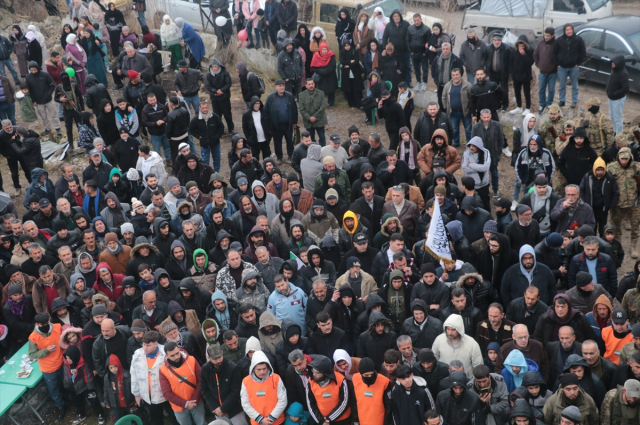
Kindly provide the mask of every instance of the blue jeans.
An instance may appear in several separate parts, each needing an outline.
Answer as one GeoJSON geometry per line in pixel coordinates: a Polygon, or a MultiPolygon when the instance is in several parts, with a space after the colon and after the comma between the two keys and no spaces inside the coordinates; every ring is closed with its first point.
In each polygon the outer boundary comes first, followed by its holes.
{"type": "Polygon", "coordinates": [[[566,102],[566,95],[567,77],[569,77],[571,81],[571,93],[572,91],[571,102],[577,104],[579,96],[579,67],[568,68],[558,67],[557,77],[559,80],[559,102],[566,102]]]}
{"type": "Polygon", "coordinates": [[[0,120],[7,119],[11,121],[13,125],[18,125],[16,124],[15,115],[15,102],[14,104],[10,104],[7,102],[0,102],[0,120]]]}
{"type": "Polygon", "coordinates": [[[180,425],[205,425],[208,423],[205,419],[204,402],[200,402],[194,409],[190,410],[186,408],[181,412],[174,411],[176,419],[180,425]]]}
{"type": "Polygon", "coordinates": [[[171,161],[170,143],[165,133],[159,136],[155,135],[150,135],[151,140],[153,148],[159,155],[162,148],[166,161],[171,161]]]}
{"type": "Polygon", "coordinates": [[[47,387],[49,392],[49,394],[55,403],[56,408],[60,408],[64,407],[64,402],[60,390],[63,384],[63,367],[61,366],[56,372],[50,373],[42,373],[47,387]]]}
{"type": "Polygon", "coordinates": [[[202,160],[205,164],[209,164],[209,157],[211,156],[213,163],[213,167],[216,172],[220,172],[220,146],[219,143],[216,147],[210,148],[201,147],[201,154],[202,160]]]}
{"type": "Polygon", "coordinates": [[[195,95],[190,97],[184,96],[183,97],[184,100],[187,105],[187,107],[192,106],[196,115],[199,113],[199,107],[200,103],[199,96],[198,94],[195,95]]]}
{"type": "Polygon", "coordinates": [[[428,61],[428,57],[423,54],[411,54],[411,59],[416,76],[416,83],[420,83],[422,82],[426,84],[428,79],[428,70],[429,66],[428,61]]]}
{"type": "Polygon", "coordinates": [[[450,117],[450,121],[453,128],[453,146],[460,146],[460,133],[459,129],[461,119],[463,124],[465,133],[467,144],[471,138],[472,120],[470,115],[464,116],[463,111],[452,111],[450,117]]]}
{"type": "Polygon", "coordinates": [[[406,52],[402,54],[402,58],[404,62],[405,66],[405,70],[403,74],[404,79],[407,84],[411,85],[412,81],[411,68],[411,54],[408,52],[406,52]]]}
{"type": "Polygon", "coordinates": [[[498,165],[498,161],[492,158],[491,164],[490,167],[491,181],[492,189],[496,192],[499,188],[499,178],[498,165]]]}
{"type": "Polygon", "coordinates": [[[137,18],[141,26],[143,26],[147,25],[147,22],[145,16],[144,11],[140,12],[139,10],[138,13],[138,18],[137,18]]]}
{"type": "Polygon", "coordinates": [[[614,126],[614,130],[615,134],[619,134],[623,132],[623,118],[622,116],[624,104],[626,100],[626,95],[620,99],[616,100],[609,100],[609,114],[612,119],[614,126]]]}
{"type": "Polygon", "coordinates": [[[12,60],[10,58],[5,60],[0,60],[0,75],[7,77],[6,76],[5,69],[5,65],[13,77],[14,81],[14,83],[18,86],[14,89],[18,90],[19,88],[20,81],[13,64],[12,60]]]}
{"type": "Polygon", "coordinates": [[[522,183],[520,182],[518,178],[516,178],[514,185],[513,200],[518,201],[520,193],[522,187],[522,183]]]}
{"type": "MultiPolygon", "coordinates": [[[[544,108],[548,107],[552,105],[555,94],[556,83],[558,78],[558,74],[556,73],[547,75],[540,73],[538,74],[539,94],[539,100],[540,108],[544,108]],[[548,90],[548,97],[547,94],[547,88],[548,90]]],[[[566,77],[565,79],[565,85],[566,83],[566,77]]]]}
{"type": "Polygon", "coordinates": [[[260,33],[257,29],[257,28],[254,29],[251,24],[246,28],[246,30],[248,34],[248,39],[250,44],[254,44],[253,35],[254,31],[255,33],[256,41],[254,45],[259,47],[260,43],[260,33]]]}
{"type": "Polygon", "coordinates": [[[470,84],[474,85],[475,83],[475,73],[473,73],[467,72],[467,80],[470,84]]]}
{"type": "Polygon", "coordinates": [[[309,127],[311,128],[307,128],[310,134],[311,138],[314,143],[316,142],[316,138],[315,137],[317,132],[319,140],[319,145],[323,148],[326,144],[325,131],[325,127],[309,127]]]}

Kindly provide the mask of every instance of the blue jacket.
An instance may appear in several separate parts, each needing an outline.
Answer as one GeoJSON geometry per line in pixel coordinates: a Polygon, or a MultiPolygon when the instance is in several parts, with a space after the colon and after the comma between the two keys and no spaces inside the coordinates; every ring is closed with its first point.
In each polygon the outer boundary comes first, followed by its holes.
{"type": "Polygon", "coordinates": [[[22,204],[29,210],[29,197],[33,194],[38,195],[40,199],[47,198],[54,205],[56,204],[55,189],[53,182],[48,177],[48,172],[41,168],[34,168],[31,172],[31,177],[32,183],[27,187],[22,204]],[[38,181],[43,174],[45,175],[45,182],[44,184],[46,191],[37,185],[38,181]]]}
{"type": "Polygon", "coordinates": [[[265,19],[269,21],[271,27],[279,28],[278,21],[277,12],[276,14],[278,1],[274,0],[270,3],[267,1],[265,1],[264,11],[264,15],[265,19]]]}
{"type": "MultiPolygon", "coordinates": [[[[601,284],[609,294],[615,294],[617,291],[618,282],[617,277],[617,269],[614,261],[609,255],[602,253],[598,253],[596,265],[596,275],[595,277],[596,283],[601,284]]],[[[581,271],[589,272],[585,254],[581,253],[574,256],[569,263],[568,282],[569,289],[575,286],[577,273],[581,271]]]]}
{"type": "MultiPolygon", "coordinates": [[[[516,387],[514,378],[511,372],[510,373],[505,366],[499,375],[503,376],[506,385],[509,393],[513,392],[517,387],[516,387]]],[[[525,372],[529,371],[533,371],[539,373],[537,364],[534,360],[526,359],[527,366],[527,370],[525,372]]]]}
{"type": "MultiPolygon", "coordinates": [[[[530,174],[529,165],[529,149],[522,149],[518,155],[515,164],[515,171],[521,183],[525,186],[533,183],[529,179],[530,174]]],[[[555,163],[552,155],[550,151],[542,147],[541,151],[544,167],[545,175],[550,182],[555,172],[555,163]]]]}
{"type": "Polygon", "coordinates": [[[292,320],[301,327],[302,335],[306,335],[307,328],[305,319],[308,302],[308,297],[301,289],[290,283],[290,291],[288,296],[282,295],[275,289],[268,299],[267,310],[274,315],[277,319],[281,321],[287,318],[292,320]]]}
{"type": "MultiPolygon", "coordinates": [[[[226,206],[222,211],[224,219],[230,219],[237,210],[235,206],[231,201],[225,200],[226,206]]],[[[213,206],[213,203],[210,203],[205,209],[203,213],[204,217],[203,218],[204,223],[208,226],[212,223],[212,219],[211,214],[213,206]]]]}
{"type": "Polygon", "coordinates": [[[199,35],[195,31],[191,25],[185,22],[182,29],[182,37],[189,47],[196,61],[200,62],[202,58],[205,54],[205,47],[203,41],[199,35]]]}
{"type": "MultiPolygon", "coordinates": [[[[278,128],[278,114],[276,102],[277,91],[269,95],[266,100],[265,107],[266,110],[269,111],[269,117],[271,124],[274,128],[278,128]]],[[[298,112],[295,100],[292,94],[285,91],[285,97],[289,119],[288,125],[290,126],[297,123],[298,119],[298,112]]]]}
{"type": "Polygon", "coordinates": [[[508,213],[501,217],[497,217],[496,220],[499,234],[500,233],[504,233],[505,230],[508,225],[513,219],[511,212],[508,213]]]}
{"type": "MultiPolygon", "coordinates": [[[[441,214],[446,215],[450,221],[456,220],[456,216],[459,211],[458,206],[452,201],[447,197],[445,197],[445,201],[443,206],[440,207],[441,214]]],[[[435,198],[432,199],[437,202],[435,198]]]]}
{"type": "MultiPolygon", "coordinates": [[[[591,327],[593,333],[596,338],[596,340],[600,340],[601,338],[601,330],[597,323],[595,318],[593,312],[588,312],[586,316],[588,322],[591,327]]],[[[610,319],[605,326],[611,326],[613,322],[610,319]]]]}

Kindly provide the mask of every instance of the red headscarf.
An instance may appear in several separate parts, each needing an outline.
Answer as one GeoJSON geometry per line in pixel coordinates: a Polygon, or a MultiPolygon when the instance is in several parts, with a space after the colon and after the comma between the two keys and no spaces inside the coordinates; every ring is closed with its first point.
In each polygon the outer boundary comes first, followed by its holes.
{"type": "Polygon", "coordinates": [[[324,67],[328,65],[332,57],[336,54],[329,50],[329,47],[327,43],[322,43],[319,47],[319,51],[315,53],[312,59],[311,63],[311,67],[324,67]],[[322,50],[326,47],[328,51],[326,55],[322,55],[322,50]]]}
{"type": "Polygon", "coordinates": [[[118,371],[115,378],[115,382],[111,380],[113,387],[114,392],[118,391],[117,392],[119,407],[123,408],[127,407],[125,396],[124,387],[124,370],[121,363],[119,359],[115,354],[111,354],[109,358],[107,363],[107,367],[113,365],[118,367],[118,371]]]}

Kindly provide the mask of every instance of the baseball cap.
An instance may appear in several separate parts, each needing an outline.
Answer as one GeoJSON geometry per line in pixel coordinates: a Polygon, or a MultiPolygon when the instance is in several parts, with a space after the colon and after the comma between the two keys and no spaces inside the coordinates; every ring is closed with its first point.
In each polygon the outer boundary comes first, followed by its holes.
{"type": "Polygon", "coordinates": [[[624,383],[624,388],[627,394],[627,397],[634,398],[640,398],[640,381],[639,381],[635,379],[629,379],[624,383]]]}
{"type": "Polygon", "coordinates": [[[341,138],[340,135],[336,134],[334,134],[330,136],[330,140],[335,143],[341,142],[341,138]]]}
{"type": "Polygon", "coordinates": [[[39,201],[39,205],[42,209],[42,207],[46,207],[50,205],[52,203],[46,198],[41,198],[39,201]]]}
{"type": "Polygon", "coordinates": [[[354,237],[353,241],[358,245],[368,243],[368,240],[366,236],[362,233],[357,233],[354,237]]]}
{"type": "Polygon", "coordinates": [[[92,149],[89,153],[90,156],[100,155],[102,153],[97,149],[92,149]]]}
{"type": "Polygon", "coordinates": [[[624,324],[628,320],[628,316],[626,311],[621,309],[616,309],[615,311],[614,309],[612,316],[612,320],[614,324],[624,324]]]}

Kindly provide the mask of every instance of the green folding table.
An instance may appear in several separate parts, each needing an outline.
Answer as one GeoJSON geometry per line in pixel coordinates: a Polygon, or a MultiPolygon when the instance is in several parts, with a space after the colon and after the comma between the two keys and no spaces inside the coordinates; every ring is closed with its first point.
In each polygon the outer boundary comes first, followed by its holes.
{"type": "MultiPolygon", "coordinates": [[[[30,376],[27,378],[19,378],[15,375],[20,369],[20,364],[23,360],[22,355],[28,355],[28,343],[25,343],[7,362],[0,370],[0,410],[2,414],[10,409],[15,402],[20,399],[22,402],[22,406],[13,412],[15,414],[27,405],[43,424],[44,422],[43,418],[37,412],[48,399],[48,397],[43,397],[42,401],[35,407],[31,405],[30,401],[44,384],[43,375],[40,369],[38,362],[31,363],[32,369],[30,376]]],[[[19,425],[13,417],[9,415],[12,421],[17,425],[19,425]]]]}

